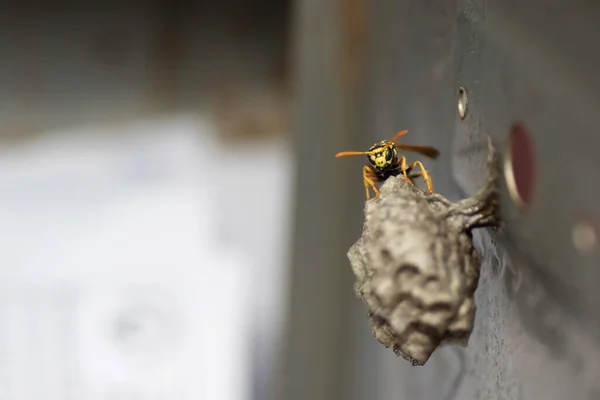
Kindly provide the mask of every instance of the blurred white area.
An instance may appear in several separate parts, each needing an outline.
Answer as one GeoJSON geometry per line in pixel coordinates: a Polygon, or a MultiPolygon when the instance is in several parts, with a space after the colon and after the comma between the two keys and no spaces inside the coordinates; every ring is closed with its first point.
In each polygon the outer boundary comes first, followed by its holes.
{"type": "Polygon", "coordinates": [[[254,388],[256,399],[267,399],[270,395],[264,392],[272,384],[273,368],[277,368],[277,352],[281,345],[282,328],[285,323],[286,297],[288,271],[291,218],[293,214],[292,205],[293,182],[295,159],[284,139],[273,139],[240,144],[232,143],[225,148],[223,153],[222,186],[219,190],[219,206],[223,212],[223,233],[227,242],[234,246],[240,246],[246,256],[254,262],[252,273],[253,296],[251,313],[253,322],[253,346],[255,357],[253,361],[253,369],[258,387],[254,388]]]}
{"type": "Polygon", "coordinates": [[[190,399],[250,400],[254,363],[252,351],[257,334],[266,344],[264,359],[271,360],[282,322],[281,296],[285,290],[292,158],[284,142],[218,145],[210,123],[194,116],[185,115],[166,119],[107,126],[93,126],[66,132],[50,132],[35,142],[0,148],[0,359],[0,400],[190,399]]]}

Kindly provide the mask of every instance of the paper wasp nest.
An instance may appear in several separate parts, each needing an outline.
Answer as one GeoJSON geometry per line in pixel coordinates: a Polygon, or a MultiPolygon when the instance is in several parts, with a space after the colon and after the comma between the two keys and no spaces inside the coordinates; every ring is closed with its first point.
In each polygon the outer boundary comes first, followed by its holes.
{"type": "Polygon", "coordinates": [[[449,343],[467,345],[473,326],[476,309],[474,295],[479,279],[480,258],[472,242],[472,229],[479,227],[496,226],[499,220],[497,182],[499,174],[496,156],[490,140],[488,162],[488,175],[485,187],[472,197],[453,204],[439,194],[428,195],[414,185],[409,184],[401,177],[390,177],[381,187],[379,199],[366,202],[365,218],[362,236],[349,250],[348,256],[357,279],[355,287],[357,293],[365,302],[369,311],[369,319],[374,335],[378,341],[415,365],[424,365],[437,347],[449,343]]]}

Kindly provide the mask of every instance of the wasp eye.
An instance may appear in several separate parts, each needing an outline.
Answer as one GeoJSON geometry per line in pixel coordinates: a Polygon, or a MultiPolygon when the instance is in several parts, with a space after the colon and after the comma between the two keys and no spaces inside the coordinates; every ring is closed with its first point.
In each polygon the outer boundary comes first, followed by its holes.
{"type": "Polygon", "coordinates": [[[388,160],[392,158],[392,152],[389,147],[386,149],[385,158],[388,160]]]}

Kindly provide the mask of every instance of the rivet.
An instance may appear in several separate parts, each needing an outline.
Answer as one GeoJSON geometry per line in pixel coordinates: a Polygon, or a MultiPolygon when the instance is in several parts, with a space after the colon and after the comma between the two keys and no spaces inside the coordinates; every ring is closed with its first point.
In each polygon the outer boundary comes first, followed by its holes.
{"type": "Polygon", "coordinates": [[[462,120],[466,117],[467,113],[468,103],[468,99],[467,92],[465,88],[461,86],[459,89],[458,98],[458,111],[460,119],[462,120]]]}
{"type": "Polygon", "coordinates": [[[577,249],[581,252],[588,252],[592,250],[596,247],[597,241],[597,236],[595,228],[590,224],[586,222],[581,222],[576,224],[572,232],[572,239],[573,243],[577,249]]]}

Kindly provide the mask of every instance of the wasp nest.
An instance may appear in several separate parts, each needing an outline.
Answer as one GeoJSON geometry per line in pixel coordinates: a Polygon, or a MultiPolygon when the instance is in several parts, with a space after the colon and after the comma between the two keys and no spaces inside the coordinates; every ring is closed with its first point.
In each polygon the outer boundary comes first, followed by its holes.
{"type": "Polygon", "coordinates": [[[424,365],[437,347],[449,343],[466,346],[472,330],[476,311],[474,295],[479,279],[480,259],[472,241],[472,228],[498,225],[499,218],[497,181],[499,174],[496,155],[489,140],[488,175],[485,187],[472,197],[453,203],[438,194],[428,195],[399,176],[390,178],[382,185],[379,199],[366,202],[363,236],[349,249],[348,256],[357,279],[355,289],[368,307],[370,324],[377,340],[415,365],[424,365]]]}

